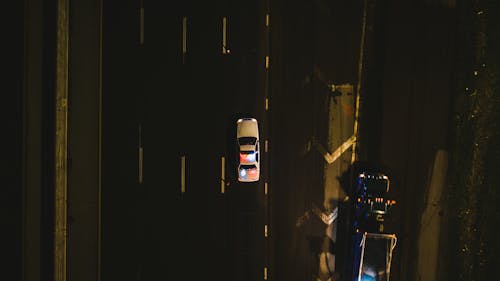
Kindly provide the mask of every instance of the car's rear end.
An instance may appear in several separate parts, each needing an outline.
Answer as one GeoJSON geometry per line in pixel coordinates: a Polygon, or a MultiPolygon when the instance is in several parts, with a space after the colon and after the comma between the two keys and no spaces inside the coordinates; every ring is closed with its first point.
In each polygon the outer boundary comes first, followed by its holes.
{"type": "Polygon", "coordinates": [[[396,245],[397,239],[396,234],[376,233],[360,232],[356,237],[353,272],[353,281],[389,281],[390,276],[393,251],[396,245]]]}

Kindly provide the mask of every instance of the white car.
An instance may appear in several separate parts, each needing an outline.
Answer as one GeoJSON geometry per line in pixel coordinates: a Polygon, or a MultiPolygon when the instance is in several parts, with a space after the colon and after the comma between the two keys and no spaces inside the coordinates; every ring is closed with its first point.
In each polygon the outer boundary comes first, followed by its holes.
{"type": "Polygon", "coordinates": [[[260,176],[260,161],[259,129],[257,120],[253,118],[242,118],[237,121],[237,141],[239,149],[238,178],[239,182],[254,182],[259,180],[260,176]]]}

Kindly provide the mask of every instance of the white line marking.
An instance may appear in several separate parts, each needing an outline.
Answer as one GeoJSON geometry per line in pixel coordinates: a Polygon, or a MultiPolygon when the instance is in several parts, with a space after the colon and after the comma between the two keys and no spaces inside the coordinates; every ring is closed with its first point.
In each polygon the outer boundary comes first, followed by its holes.
{"type": "Polygon", "coordinates": [[[316,147],[320,153],[324,156],[325,160],[330,164],[331,164],[339,158],[342,154],[344,152],[351,146],[356,142],[356,137],[357,136],[353,135],[351,137],[340,146],[331,154],[320,144],[316,143],[316,147]]]}
{"type": "Polygon", "coordinates": [[[222,20],[222,54],[226,54],[228,53],[227,46],[227,35],[226,33],[227,21],[226,17],[223,17],[222,20]]]}
{"type": "Polygon", "coordinates": [[[181,193],[185,193],[185,156],[182,156],[181,159],[181,193]]]}
{"type": "MultiPolygon", "coordinates": [[[[365,0],[364,3],[362,23],[361,37],[359,57],[358,66],[358,79],[356,91],[355,117],[354,120],[354,136],[357,137],[358,133],[358,127],[359,107],[359,103],[360,99],[362,75],[364,55],[364,51],[366,27],[367,2],[367,0],[365,0]]],[[[357,160],[357,151],[356,142],[354,142],[352,151],[351,160],[351,164],[357,160]]]]}
{"type": "Polygon", "coordinates": [[[140,45],[143,45],[144,43],[144,7],[141,7],[140,10],[140,45]]]}
{"type": "Polygon", "coordinates": [[[141,124],[139,124],[138,129],[139,136],[138,143],[138,180],[139,184],[142,184],[143,182],[143,155],[142,136],[142,128],[141,124]]]}
{"type": "Polygon", "coordinates": [[[223,155],[221,158],[221,193],[224,194],[225,192],[225,158],[223,155]]]}
{"type": "Polygon", "coordinates": [[[187,18],[185,15],[182,19],[182,56],[183,64],[185,61],[185,56],[187,53],[187,18]]]}

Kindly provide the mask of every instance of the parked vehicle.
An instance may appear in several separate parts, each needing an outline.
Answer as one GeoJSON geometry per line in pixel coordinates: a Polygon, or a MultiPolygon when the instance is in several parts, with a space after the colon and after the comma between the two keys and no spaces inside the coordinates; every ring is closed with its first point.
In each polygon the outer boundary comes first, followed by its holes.
{"type": "Polygon", "coordinates": [[[390,180],[388,176],[383,173],[377,172],[360,172],[357,177],[354,189],[354,207],[355,217],[358,223],[362,223],[366,225],[373,224],[373,219],[376,222],[383,222],[384,217],[395,203],[395,200],[387,198],[390,186],[390,180]]]}
{"type": "Polygon", "coordinates": [[[389,281],[393,252],[397,242],[396,234],[384,233],[363,232],[359,232],[354,235],[354,246],[353,250],[354,254],[354,260],[352,272],[353,278],[350,280],[359,281],[389,281]]]}
{"type": "Polygon", "coordinates": [[[351,277],[346,280],[361,281],[389,281],[393,252],[397,242],[397,234],[384,232],[384,222],[386,217],[390,212],[391,208],[396,202],[388,198],[388,194],[390,186],[390,179],[386,174],[378,172],[368,172],[362,171],[357,175],[353,189],[353,202],[351,206],[352,213],[350,223],[350,251],[348,258],[351,262],[348,263],[348,273],[351,277]]]}

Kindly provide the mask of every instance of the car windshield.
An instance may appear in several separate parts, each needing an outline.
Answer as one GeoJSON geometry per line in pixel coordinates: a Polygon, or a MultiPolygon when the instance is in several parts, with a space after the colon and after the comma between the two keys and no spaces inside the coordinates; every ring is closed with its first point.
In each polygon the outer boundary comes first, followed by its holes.
{"type": "Polygon", "coordinates": [[[257,139],[254,137],[241,137],[238,139],[239,145],[255,145],[257,139]]]}
{"type": "Polygon", "coordinates": [[[374,202],[372,206],[372,210],[373,212],[384,213],[386,212],[386,204],[385,204],[382,202],[374,202]]]}
{"type": "Polygon", "coordinates": [[[240,169],[244,169],[246,170],[250,169],[254,169],[257,167],[254,165],[242,165],[241,164],[240,169]]]}
{"type": "Polygon", "coordinates": [[[368,193],[375,194],[383,194],[386,192],[387,192],[388,185],[388,181],[384,179],[377,179],[369,178],[371,179],[366,179],[366,184],[365,182],[366,188],[368,193]]]}

